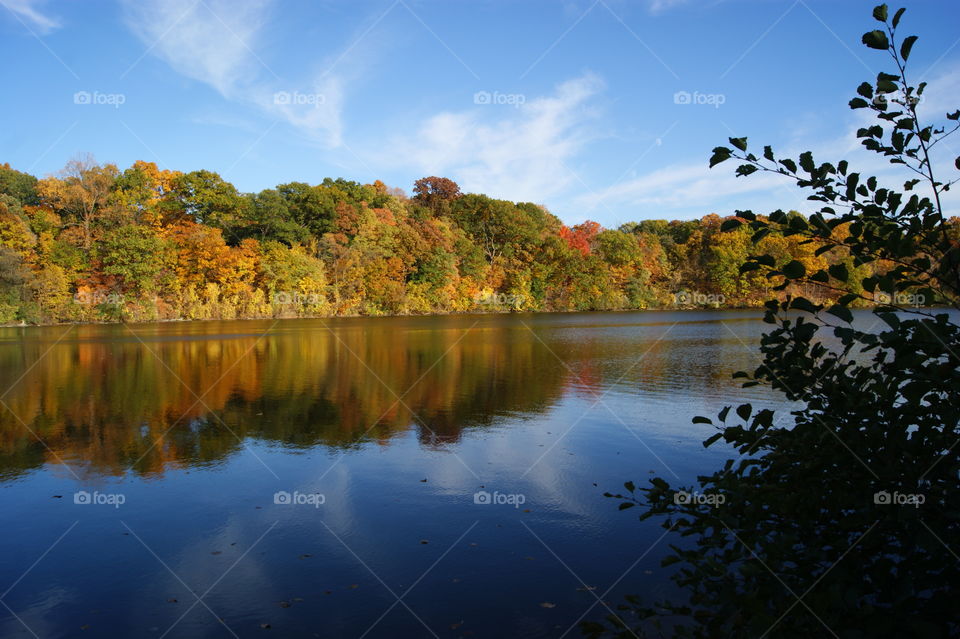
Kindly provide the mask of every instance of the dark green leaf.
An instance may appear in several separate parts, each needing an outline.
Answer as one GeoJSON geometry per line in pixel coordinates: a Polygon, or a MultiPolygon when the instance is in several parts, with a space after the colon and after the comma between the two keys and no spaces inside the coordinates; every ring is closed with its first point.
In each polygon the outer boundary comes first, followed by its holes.
{"type": "Polygon", "coordinates": [[[854,98],[849,101],[849,105],[851,109],[857,109],[869,107],[869,103],[865,99],[857,97],[859,98],[854,98]]]}
{"type": "Polygon", "coordinates": [[[731,157],[732,151],[725,147],[715,147],[713,150],[713,154],[710,159],[709,166],[711,168],[720,163],[725,161],[731,157]]]}
{"type": "Polygon", "coordinates": [[[791,299],[790,303],[790,308],[814,314],[821,310],[819,306],[815,305],[804,297],[799,297],[791,299]]]}
{"type": "Polygon", "coordinates": [[[713,444],[721,438],[723,434],[721,433],[716,433],[708,438],[703,442],[703,446],[706,448],[713,444]]]}
{"type": "Polygon", "coordinates": [[[827,312],[835,316],[848,323],[852,322],[853,318],[852,312],[846,307],[838,304],[829,308],[827,312]]]}
{"type": "Polygon", "coordinates": [[[909,36],[903,40],[900,50],[900,54],[903,60],[906,61],[910,54],[912,48],[917,39],[917,36],[909,36]]]}
{"type": "Polygon", "coordinates": [[[806,274],[806,270],[803,264],[796,260],[792,260],[782,267],[782,271],[785,276],[790,279],[797,279],[801,278],[806,274]]]}
{"type": "Polygon", "coordinates": [[[871,48],[881,50],[886,50],[889,45],[886,34],[882,31],[878,30],[873,31],[863,34],[862,43],[871,48]]]}
{"type": "Polygon", "coordinates": [[[747,138],[745,137],[736,138],[730,137],[729,141],[732,145],[741,151],[746,152],[747,148],[747,138]]]}
{"type": "Polygon", "coordinates": [[[834,278],[840,281],[845,282],[848,280],[849,274],[846,266],[841,263],[830,265],[828,268],[829,274],[834,278]]]}
{"type": "Polygon", "coordinates": [[[896,11],[894,16],[892,20],[892,25],[894,29],[897,28],[901,18],[906,9],[905,8],[901,8],[896,11]]]}

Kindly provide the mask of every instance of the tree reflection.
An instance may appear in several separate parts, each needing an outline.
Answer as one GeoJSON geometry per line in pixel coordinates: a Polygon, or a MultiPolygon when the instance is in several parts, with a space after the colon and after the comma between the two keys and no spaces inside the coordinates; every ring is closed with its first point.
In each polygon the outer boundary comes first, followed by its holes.
{"type": "MultiPolygon", "coordinates": [[[[353,447],[370,441],[385,444],[400,433],[414,429],[422,445],[439,447],[459,440],[465,429],[488,427],[507,415],[539,413],[559,399],[570,374],[544,345],[505,323],[471,330],[461,322],[455,325],[410,326],[400,331],[390,324],[329,329],[321,321],[279,326],[267,333],[223,334],[226,323],[181,327],[122,327],[80,326],[53,347],[52,328],[39,339],[11,339],[0,347],[3,389],[15,384],[3,398],[9,409],[0,413],[0,471],[7,478],[47,463],[67,463],[75,473],[121,474],[130,470],[142,474],[158,474],[169,468],[214,463],[240,449],[245,438],[294,447],[353,447]]],[[[244,323],[262,331],[270,324],[244,323]]]]}

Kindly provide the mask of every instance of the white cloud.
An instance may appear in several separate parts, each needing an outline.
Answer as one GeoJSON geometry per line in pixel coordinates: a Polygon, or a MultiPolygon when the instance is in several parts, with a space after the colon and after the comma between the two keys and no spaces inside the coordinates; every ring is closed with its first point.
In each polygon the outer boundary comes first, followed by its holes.
{"type": "Polygon", "coordinates": [[[525,102],[519,106],[491,103],[478,105],[470,110],[459,112],[443,112],[428,118],[418,127],[415,135],[399,139],[392,145],[394,161],[402,162],[406,168],[415,167],[423,174],[444,175],[457,181],[464,190],[492,194],[505,199],[541,202],[568,189],[577,180],[568,164],[592,137],[589,126],[598,113],[589,103],[604,87],[599,77],[589,74],[560,84],[552,95],[534,98],[524,96],[525,102]]]}
{"type": "Polygon", "coordinates": [[[41,13],[38,9],[40,5],[44,4],[45,0],[0,0],[0,3],[34,28],[43,33],[47,33],[61,26],[57,20],[41,13]]]}
{"type": "Polygon", "coordinates": [[[712,212],[733,213],[725,210],[726,198],[733,196],[750,196],[740,198],[736,208],[745,209],[756,206],[761,212],[763,203],[770,201],[780,201],[774,208],[806,209],[805,203],[785,178],[771,174],[755,174],[747,178],[736,178],[733,174],[734,163],[723,164],[713,169],[708,169],[706,157],[697,162],[671,165],[609,187],[594,194],[587,194],[578,198],[578,204],[589,214],[604,207],[638,212],[633,215],[628,213],[626,217],[647,218],[651,217],[672,219],[680,217],[700,217],[712,212]]]}
{"type": "Polygon", "coordinates": [[[255,51],[258,32],[269,16],[274,0],[208,0],[199,3],[194,0],[125,0],[126,23],[148,48],[148,52],[164,61],[176,72],[212,87],[227,100],[255,105],[268,115],[285,121],[310,137],[332,147],[340,145],[342,129],[341,121],[342,95],[339,81],[334,76],[294,83],[281,79],[255,51]],[[289,100],[277,99],[282,95],[289,96],[289,100]]]}
{"type": "MultiPolygon", "coordinates": [[[[612,185],[595,193],[583,194],[575,200],[587,217],[597,210],[625,210],[625,219],[700,217],[711,212],[726,215],[737,209],[766,213],[778,209],[793,209],[808,213],[819,209],[820,203],[807,201],[808,190],[802,191],[786,178],[773,174],[757,173],[745,178],[734,177],[735,161],[729,161],[712,169],[708,169],[708,153],[704,152],[695,161],[672,164],[612,185]]],[[[778,157],[795,159],[803,150],[812,150],[816,162],[849,160],[851,171],[860,172],[863,177],[873,175],[892,188],[901,188],[904,181],[918,176],[901,166],[892,165],[883,157],[864,150],[856,136],[856,129],[876,123],[873,111],[857,110],[846,116],[843,133],[824,139],[822,130],[820,139],[797,140],[791,131],[784,134],[790,138],[787,144],[772,142],[778,157]]],[[[928,93],[917,109],[925,124],[944,121],[944,113],[960,107],[954,97],[960,93],[960,67],[954,67],[929,80],[928,93]]],[[[948,138],[934,150],[933,165],[941,180],[955,179],[959,175],[953,165],[960,143],[959,138],[948,138]]],[[[941,197],[947,214],[957,214],[958,195],[955,190],[941,197]]],[[[759,155],[759,140],[751,139],[751,150],[759,155]]],[[[846,104],[837,104],[838,114],[842,114],[846,104]]]]}

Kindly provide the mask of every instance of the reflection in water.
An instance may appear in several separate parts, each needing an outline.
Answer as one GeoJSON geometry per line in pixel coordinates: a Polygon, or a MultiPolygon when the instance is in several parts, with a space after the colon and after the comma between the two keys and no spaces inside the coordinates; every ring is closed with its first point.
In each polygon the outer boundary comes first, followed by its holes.
{"type": "Polygon", "coordinates": [[[126,334],[103,342],[67,337],[41,359],[49,343],[33,341],[3,348],[0,366],[9,371],[21,362],[37,362],[29,376],[8,398],[9,409],[0,418],[4,469],[24,469],[57,459],[87,465],[100,473],[121,473],[129,467],[140,473],[160,472],[168,464],[212,462],[235,451],[246,436],[297,446],[348,446],[369,438],[385,442],[397,432],[415,426],[424,445],[435,445],[457,440],[463,428],[487,425],[504,412],[536,412],[558,397],[566,373],[536,340],[511,340],[505,327],[478,330],[408,331],[402,337],[392,330],[349,330],[335,333],[318,326],[305,331],[227,336],[212,334],[205,339],[166,339],[161,335],[126,334]],[[31,434],[31,430],[47,444],[49,451],[31,434]],[[507,382],[523,378],[522,386],[507,382]]]}
{"type": "Polygon", "coordinates": [[[166,636],[189,637],[263,636],[264,622],[281,637],[384,637],[429,636],[419,619],[438,636],[558,637],[580,620],[604,616],[588,583],[615,601],[630,593],[661,600],[670,586],[660,562],[663,530],[600,496],[655,471],[687,482],[720,464],[725,451],[700,446],[710,427],[689,421],[734,400],[768,401],[760,387],[740,390],[729,374],[756,365],[757,313],[724,312],[620,313],[222,322],[0,329],[0,507],[5,531],[0,537],[0,582],[15,584],[0,607],[0,637],[56,639],[166,636]],[[479,491],[524,496],[524,507],[476,503],[473,496],[479,491]],[[326,496],[322,507],[279,504],[277,491],[326,496]],[[123,496],[123,507],[74,501],[78,491],[123,496]],[[389,591],[401,593],[417,586],[404,600],[416,618],[389,591]],[[189,604],[215,583],[203,606],[189,604]]]}
{"type": "MultiPolygon", "coordinates": [[[[464,429],[490,426],[502,417],[542,413],[568,392],[595,399],[612,383],[676,388],[685,379],[710,380],[710,386],[728,385],[729,366],[722,370],[717,362],[694,361],[687,364],[711,369],[691,375],[663,352],[678,345],[675,339],[661,339],[678,319],[635,324],[599,322],[596,316],[570,316],[569,321],[482,316],[375,320],[252,322],[5,329],[0,335],[0,384],[9,390],[3,398],[9,409],[0,413],[0,473],[6,478],[46,464],[68,463],[76,473],[119,475],[129,470],[153,475],[172,465],[210,464],[240,449],[247,437],[290,446],[351,447],[368,440],[386,443],[397,434],[414,427],[423,446],[437,446],[457,441],[464,429]],[[641,354],[644,366],[627,367],[641,354]],[[651,338],[645,343],[636,340],[646,330],[651,338]]],[[[700,341],[722,339],[724,328],[710,324],[713,335],[697,334],[700,341]]]]}

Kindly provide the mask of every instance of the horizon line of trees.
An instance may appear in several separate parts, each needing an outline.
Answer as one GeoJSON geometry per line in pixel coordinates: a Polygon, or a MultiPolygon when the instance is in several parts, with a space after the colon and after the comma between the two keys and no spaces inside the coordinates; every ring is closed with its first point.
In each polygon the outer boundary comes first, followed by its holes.
{"type": "MultiPolygon", "coordinates": [[[[720,232],[724,219],[714,213],[692,221],[646,220],[607,230],[591,220],[568,228],[542,205],[506,201],[462,191],[453,180],[432,176],[417,180],[411,196],[378,180],[371,184],[328,178],[316,185],[295,181],[255,193],[242,193],[215,172],[161,170],[152,162],[138,161],[124,171],[86,155],[70,160],[60,173],[41,179],[0,163],[0,324],[365,315],[452,313],[485,310],[514,311],[616,310],[702,306],[761,306],[780,281],[738,269],[754,249],[749,232],[720,232]]],[[[809,273],[839,263],[829,254],[817,254],[817,245],[787,234],[771,234],[759,243],[764,252],[803,262],[809,273]]],[[[882,263],[858,265],[842,264],[862,277],[889,266],[882,263]]],[[[850,277],[851,288],[862,278],[850,277]]],[[[788,218],[804,217],[792,210],[788,218]]]]}

